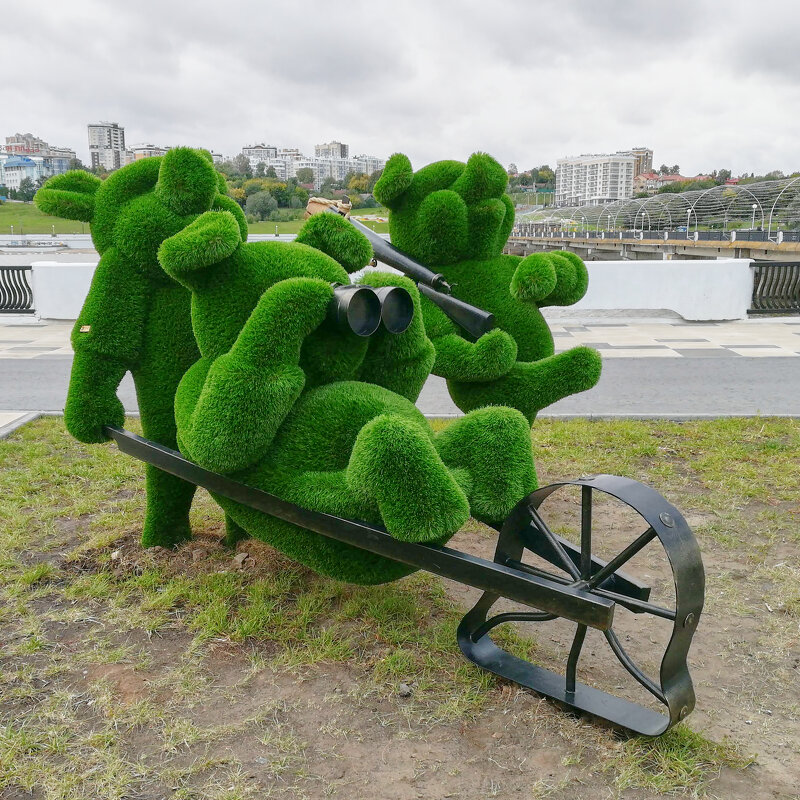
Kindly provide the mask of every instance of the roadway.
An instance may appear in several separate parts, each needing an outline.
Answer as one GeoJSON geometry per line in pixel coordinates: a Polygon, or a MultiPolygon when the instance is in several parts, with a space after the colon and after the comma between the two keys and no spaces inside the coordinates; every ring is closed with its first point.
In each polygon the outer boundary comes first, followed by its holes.
{"type": "MultiPolygon", "coordinates": [[[[718,357],[681,358],[605,358],[601,380],[594,389],[565,399],[547,409],[544,415],[663,417],[782,415],[800,416],[800,357],[749,357],[722,354],[718,357]]],[[[72,356],[62,355],[40,355],[35,358],[0,358],[0,409],[19,411],[61,412],[64,405],[72,356]]],[[[435,416],[460,413],[449,398],[444,381],[433,376],[425,386],[418,404],[425,414],[435,416]]],[[[138,409],[131,379],[127,375],[118,393],[128,411],[138,409]]]]}

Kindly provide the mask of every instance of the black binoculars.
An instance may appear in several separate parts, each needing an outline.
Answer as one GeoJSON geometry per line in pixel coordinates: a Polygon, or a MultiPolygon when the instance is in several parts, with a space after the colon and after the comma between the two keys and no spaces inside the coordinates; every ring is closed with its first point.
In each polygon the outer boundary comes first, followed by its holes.
{"type": "Polygon", "coordinates": [[[334,295],[328,307],[328,315],[340,329],[350,330],[358,336],[367,337],[375,333],[382,322],[387,331],[394,334],[400,334],[408,328],[412,320],[414,310],[413,301],[408,291],[400,287],[372,287],[364,285],[346,285],[334,284],[334,295]]]}

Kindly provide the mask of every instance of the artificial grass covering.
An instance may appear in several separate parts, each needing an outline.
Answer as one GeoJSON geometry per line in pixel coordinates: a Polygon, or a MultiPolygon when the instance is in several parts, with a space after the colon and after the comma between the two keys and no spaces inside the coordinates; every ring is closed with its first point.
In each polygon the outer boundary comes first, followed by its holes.
{"type": "Polygon", "coordinates": [[[398,153],[391,156],[375,188],[375,197],[389,208],[389,225],[393,244],[446,278],[456,297],[495,314],[497,329],[473,341],[426,298],[421,299],[426,329],[437,351],[433,372],[447,379],[451,398],[463,412],[489,405],[506,405],[520,410],[532,423],[538,411],[564,397],[594,387],[600,376],[600,354],[580,346],[555,356],[553,338],[539,308],[550,305],[572,305],[586,293],[588,277],[584,263],[571,252],[536,254],[525,257],[502,255],[502,250],[513,225],[514,207],[506,193],[507,176],[501,165],[484,153],[474,153],[466,164],[455,161],[439,161],[414,172],[407,156],[398,153]]]}
{"type": "MultiPolygon", "coordinates": [[[[537,255],[522,259],[500,254],[514,217],[503,170],[492,158],[478,153],[467,162],[439,162],[414,173],[405,156],[393,156],[375,192],[390,209],[393,238],[409,254],[444,273],[460,298],[494,312],[499,328],[471,342],[404,277],[372,272],[363,281],[375,286],[403,286],[412,297],[415,313],[410,327],[398,335],[381,329],[368,339],[338,328],[329,313],[334,284],[349,284],[349,274],[364,266],[372,253],[368,243],[345,219],[327,213],[310,218],[294,243],[246,242],[247,228],[240,206],[220,192],[224,188],[206,153],[178,147],[161,158],[146,159],[117,171],[105,183],[78,171],[50,180],[35,198],[42,211],[90,222],[101,261],[73,336],[75,360],[65,416],[69,431],[84,442],[104,441],[103,425],[123,423],[123,412],[115,391],[127,369],[134,375],[145,437],[179,449],[196,462],[307,508],[381,524],[398,539],[443,543],[471,516],[489,523],[501,523],[518,500],[537,487],[528,429],[537,411],[559,398],[594,385],[599,374],[599,356],[584,347],[554,357],[552,337],[538,307],[575,302],[586,290],[586,267],[572,254],[537,255]],[[447,378],[455,401],[469,413],[436,436],[413,404],[431,370],[447,378]]],[[[409,573],[410,568],[291,525],[222,498],[216,498],[225,511],[229,542],[250,534],[322,573],[351,582],[378,583],[409,573]]],[[[148,505],[143,544],[170,545],[190,535],[188,512],[195,487],[148,467],[148,505]]]]}
{"type": "MultiPolygon", "coordinates": [[[[527,424],[520,413],[508,408],[483,409],[458,421],[437,438],[414,403],[433,364],[434,352],[422,323],[419,292],[408,278],[376,272],[367,276],[370,286],[401,285],[411,294],[417,313],[405,333],[391,334],[383,330],[367,339],[339,329],[327,314],[335,283],[348,283],[348,274],[339,262],[304,243],[242,242],[235,220],[224,212],[208,212],[162,244],[158,257],[166,273],[191,290],[194,331],[202,356],[181,381],[175,403],[180,448],[191,460],[307,508],[384,525],[396,538],[443,543],[472,515],[486,521],[501,522],[518,500],[537,486],[527,424]]],[[[217,500],[235,525],[321,573],[356,583],[380,583],[410,573],[411,568],[299,528],[218,496],[217,500]]],[[[307,241],[340,243],[350,255],[342,259],[351,270],[362,267],[370,253],[348,222],[332,215],[315,216],[307,241]]]]}

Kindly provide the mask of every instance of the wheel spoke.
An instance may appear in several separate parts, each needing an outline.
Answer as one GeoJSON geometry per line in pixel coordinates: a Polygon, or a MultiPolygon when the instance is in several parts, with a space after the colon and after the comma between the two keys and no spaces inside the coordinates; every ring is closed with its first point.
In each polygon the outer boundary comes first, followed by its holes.
{"type": "Polygon", "coordinates": [[[587,630],[587,626],[583,624],[578,624],[569,655],[567,663],[566,674],[566,682],[565,686],[566,692],[574,694],[576,685],[576,672],[578,660],[583,646],[587,630]]]}
{"type": "Polygon", "coordinates": [[[565,570],[576,580],[580,580],[580,573],[577,567],[555,535],[551,531],[534,507],[530,505],[529,509],[534,525],[541,534],[544,535],[550,545],[561,561],[565,570]]]}
{"type": "Polygon", "coordinates": [[[592,490],[590,486],[583,486],[581,497],[581,546],[580,577],[584,580],[590,580],[592,572],[592,490]]]}
{"type": "Polygon", "coordinates": [[[632,558],[656,536],[656,531],[650,527],[622,551],[591,577],[588,581],[588,588],[592,589],[598,586],[624,564],[632,558]]]}
{"type": "Polygon", "coordinates": [[[622,646],[613,630],[608,630],[603,632],[612,650],[620,662],[633,678],[663,703],[667,704],[666,698],[660,687],[656,684],[636,665],[622,646]]]}
{"type": "Polygon", "coordinates": [[[622,606],[627,608],[635,613],[646,613],[673,621],[676,619],[676,611],[634,598],[615,592],[598,588],[588,590],[595,594],[615,601],[622,606]]]}

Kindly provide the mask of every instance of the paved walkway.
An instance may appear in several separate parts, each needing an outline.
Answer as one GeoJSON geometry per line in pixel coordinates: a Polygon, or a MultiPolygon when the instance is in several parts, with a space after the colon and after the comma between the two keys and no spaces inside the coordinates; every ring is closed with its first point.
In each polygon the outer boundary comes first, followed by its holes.
{"type": "MultiPolygon", "coordinates": [[[[574,316],[553,316],[549,320],[559,352],[582,343],[599,349],[605,363],[603,375],[596,389],[566,399],[547,410],[552,415],[700,416],[770,414],[800,415],[800,317],[759,319],[720,323],[688,323],[678,318],[652,319],[581,318],[574,316]]],[[[38,322],[31,318],[0,318],[0,436],[28,413],[38,411],[59,412],[63,407],[72,355],[69,339],[72,323],[64,321],[38,322]]],[[[419,407],[428,415],[458,414],[441,379],[431,377],[420,398],[419,407]]],[[[128,410],[136,410],[135,396],[129,375],[121,387],[120,396],[128,410]]]]}
{"type": "MultiPolygon", "coordinates": [[[[690,323],[680,320],[609,321],[549,319],[558,352],[580,344],[598,349],[603,358],[663,358],[800,357],[800,317],[788,318],[771,318],[715,323],[690,323]]],[[[0,359],[25,359],[46,356],[72,356],[69,339],[73,323],[68,321],[26,322],[17,317],[13,323],[4,323],[0,318],[0,359]]]]}

